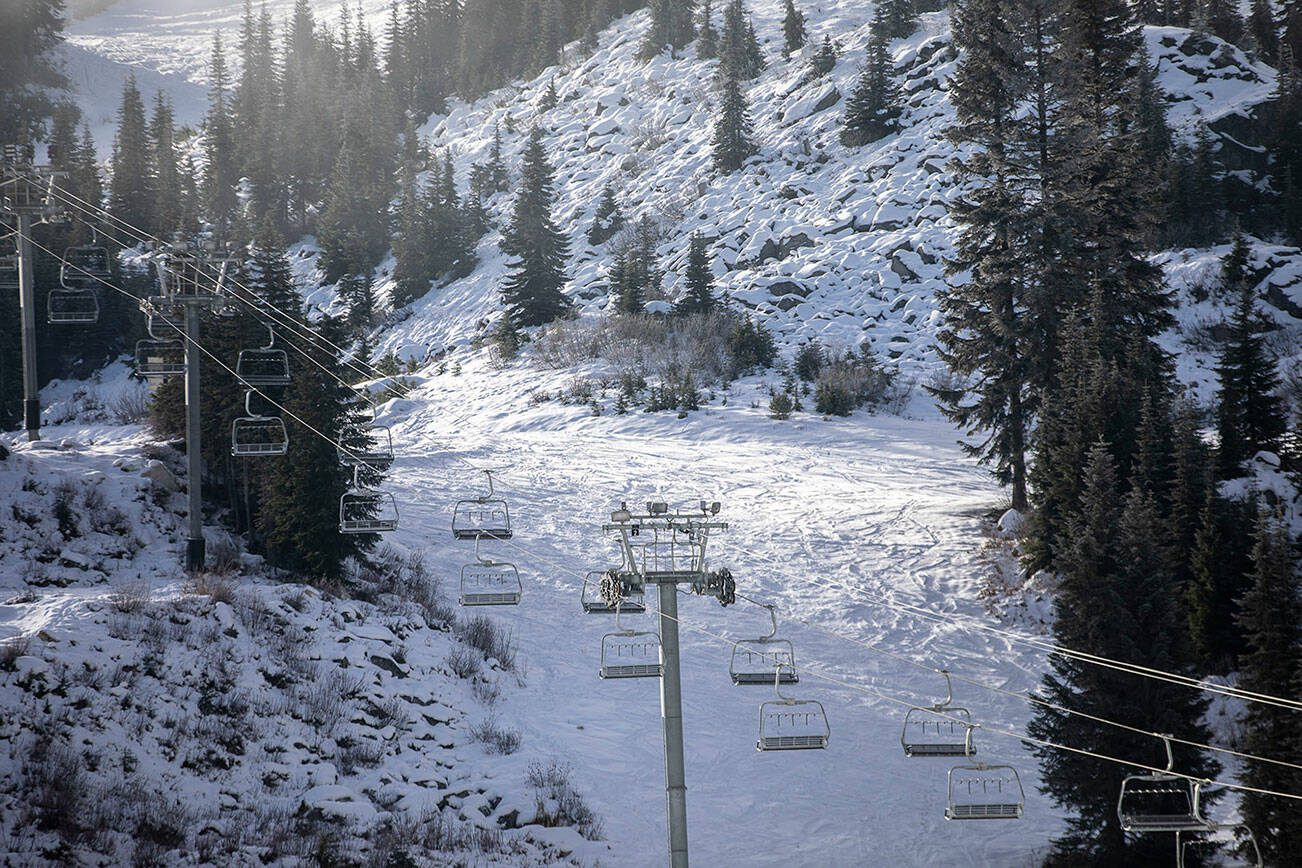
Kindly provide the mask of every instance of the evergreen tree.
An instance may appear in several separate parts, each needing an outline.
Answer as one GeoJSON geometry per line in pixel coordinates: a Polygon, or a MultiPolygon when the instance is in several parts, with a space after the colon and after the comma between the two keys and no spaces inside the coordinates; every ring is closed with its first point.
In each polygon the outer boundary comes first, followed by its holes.
{"type": "MultiPolygon", "coordinates": [[[[1173,668],[1170,639],[1171,590],[1162,551],[1152,543],[1159,532],[1156,509],[1148,495],[1136,490],[1122,501],[1116,469],[1108,446],[1100,442],[1090,448],[1079,511],[1073,519],[1070,543],[1059,562],[1062,580],[1056,601],[1055,640],[1075,650],[1166,669],[1173,668]]],[[[1068,809],[1067,833],[1057,840],[1049,864],[1151,864],[1167,852],[1167,843],[1151,835],[1126,838],[1116,812],[1118,780],[1095,759],[1040,746],[1044,789],[1056,804],[1068,809]]],[[[1149,731],[1168,732],[1189,740],[1206,741],[1207,732],[1197,721],[1206,702],[1187,689],[1052,655],[1052,672],[1044,677],[1044,698],[1061,708],[1106,717],[1149,731]]],[[[1150,737],[1118,729],[1050,707],[1036,706],[1027,733],[1034,738],[1116,756],[1137,757],[1157,765],[1163,748],[1150,737]]],[[[1195,751],[1175,745],[1176,768],[1185,773],[1207,776],[1216,767],[1195,751]]]]}
{"type": "Polygon", "coordinates": [[[763,56],[742,0],[730,0],[724,11],[724,21],[718,49],[720,60],[719,73],[722,79],[734,78],[740,81],[748,81],[758,76],[764,67],[763,56]]]}
{"type": "MultiPolygon", "coordinates": [[[[1284,521],[1266,514],[1261,518],[1253,552],[1253,584],[1240,601],[1238,623],[1245,636],[1247,648],[1240,661],[1240,689],[1278,696],[1297,696],[1302,669],[1302,615],[1293,542],[1284,521]]],[[[1295,865],[1302,861],[1302,812],[1290,801],[1246,792],[1241,803],[1244,823],[1254,831],[1267,865],[1295,865]]],[[[1286,756],[1298,744],[1296,712],[1263,703],[1249,703],[1243,721],[1244,735],[1239,749],[1260,756],[1286,756]]],[[[1246,759],[1241,780],[1247,786],[1293,793],[1302,792],[1302,774],[1298,770],[1246,759]]]]}
{"type": "Polygon", "coordinates": [[[67,81],[61,70],[56,49],[63,42],[64,0],[22,0],[0,4],[0,142],[9,143],[25,142],[40,139],[56,107],[57,91],[67,87],[67,81]]]}
{"type": "Polygon", "coordinates": [[[1276,15],[1270,0],[1252,0],[1250,11],[1246,25],[1247,34],[1256,53],[1264,61],[1272,65],[1278,63],[1280,42],[1276,15]]]}
{"type": "Polygon", "coordinates": [[[204,122],[205,136],[204,141],[205,159],[204,174],[201,186],[205,213],[219,238],[224,238],[228,233],[238,205],[235,187],[238,177],[233,138],[234,134],[229,113],[227,68],[220,33],[214,35],[210,70],[209,108],[204,122]]]}
{"type": "MultiPolygon", "coordinates": [[[[965,446],[969,453],[994,466],[998,479],[1012,486],[1013,507],[1023,511],[1028,504],[1026,460],[1029,421],[1035,406],[1027,357],[1029,353],[1028,280],[1020,276],[1028,264],[1035,239],[1026,219],[1028,208],[1019,191],[1027,187],[1015,118],[1023,93],[1023,54],[1014,29],[1017,7],[1002,0],[968,0],[955,13],[955,34],[961,34],[963,54],[952,89],[957,121],[949,136],[955,140],[976,144],[983,150],[957,165],[962,178],[977,181],[977,188],[953,208],[961,229],[952,271],[971,273],[967,281],[948,287],[938,301],[946,322],[939,336],[940,357],[963,381],[979,383],[977,388],[935,389],[947,416],[971,435],[985,433],[985,440],[965,446]]],[[[884,42],[875,28],[873,40],[880,48],[884,42]]],[[[873,72],[867,66],[861,79],[873,72]]]]}
{"type": "Polygon", "coordinates": [[[1196,22],[1197,27],[1233,44],[1238,44],[1244,33],[1244,22],[1239,10],[1237,0],[1205,0],[1196,22]]]}
{"type": "Polygon", "coordinates": [[[557,227],[551,214],[551,204],[554,199],[554,173],[543,146],[541,128],[534,127],[523,156],[520,185],[513,208],[511,223],[503,237],[502,249],[511,259],[511,272],[503,283],[502,294],[509,321],[518,328],[545,324],[566,313],[572,304],[562,291],[566,280],[565,265],[569,255],[569,243],[557,227]]]}
{"type": "Polygon", "coordinates": [[[509,176],[503,156],[500,126],[495,123],[494,130],[494,136],[487,165],[488,178],[492,192],[505,192],[509,187],[509,176]]]}
{"type": "Polygon", "coordinates": [[[698,230],[690,237],[687,263],[685,273],[685,290],[674,306],[675,313],[681,315],[701,314],[711,312],[716,303],[713,293],[714,277],[710,263],[707,241],[698,230]]]}
{"type": "Polygon", "coordinates": [[[150,169],[150,146],[143,101],[133,75],[129,76],[124,85],[122,101],[118,114],[118,131],[115,139],[111,163],[111,193],[108,208],[114,216],[128,224],[152,234],[155,228],[153,187],[150,169]]]}
{"type": "Polygon", "coordinates": [[[663,278],[663,272],[657,262],[656,249],[659,239],[659,229],[649,216],[644,214],[639,220],[625,231],[616,248],[616,256],[611,275],[611,288],[617,299],[616,307],[620,313],[631,314],[641,313],[648,294],[659,292],[663,278]]]}
{"type": "Polygon", "coordinates": [[[608,181],[603,187],[601,195],[594,218],[587,235],[589,242],[594,246],[602,244],[614,236],[624,227],[624,216],[616,198],[614,184],[608,181]]]}
{"type": "Polygon", "coordinates": [[[667,45],[673,53],[683,47],[694,37],[692,19],[694,8],[694,0],[651,0],[651,26],[641,50],[641,55],[645,60],[659,55],[667,45]]]}
{"type": "MultiPolygon", "coordinates": [[[[875,19],[880,17],[881,28],[884,38],[888,40],[910,36],[917,28],[918,20],[914,0],[881,0],[875,14],[875,19]]],[[[874,32],[878,26],[874,24],[874,32]]]]}
{"type": "Polygon", "coordinates": [[[712,59],[718,56],[718,35],[713,22],[713,15],[712,0],[702,0],[699,12],[697,27],[697,57],[702,60],[712,59]]]}
{"type": "Polygon", "coordinates": [[[805,18],[802,12],[795,7],[794,0],[785,0],[783,24],[784,44],[784,53],[788,55],[799,52],[804,46],[806,39],[805,18]]]}
{"type": "Polygon", "coordinates": [[[829,36],[825,35],[823,40],[810,60],[810,69],[816,77],[822,77],[828,75],[835,67],[837,60],[837,52],[836,47],[829,36]]]}
{"type": "Polygon", "coordinates": [[[1250,279],[1239,279],[1237,305],[1230,321],[1230,334],[1220,356],[1217,368],[1219,382],[1217,414],[1217,427],[1219,440],[1218,471],[1223,479],[1241,475],[1243,462],[1260,450],[1277,450],[1286,425],[1280,397],[1276,393],[1279,383],[1274,360],[1269,356],[1264,339],[1265,325],[1256,309],[1255,288],[1250,279]]]}
{"type": "Polygon", "coordinates": [[[175,143],[174,116],[172,108],[165,95],[159,91],[155,97],[149,128],[152,185],[154,198],[153,209],[156,231],[164,237],[168,237],[182,229],[184,204],[181,175],[179,171],[177,151],[175,143]]]}
{"type": "Polygon", "coordinates": [[[712,144],[713,166],[721,172],[730,173],[740,169],[748,157],[756,153],[757,149],[752,138],[752,128],[749,109],[739,81],[731,72],[725,72],[721,87],[720,109],[714,125],[712,144]]]}
{"type": "Polygon", "coordinates": [[[886,38],[881,25],[882,7],[879,6],[874,18],[872,31],[864,63],[847,105],[841,137],[845,145],[856,146],[878,140],[896,129],[896,120],[899,114],[898,93],[893,77],[893,68],[886,45],[886,38]]]}

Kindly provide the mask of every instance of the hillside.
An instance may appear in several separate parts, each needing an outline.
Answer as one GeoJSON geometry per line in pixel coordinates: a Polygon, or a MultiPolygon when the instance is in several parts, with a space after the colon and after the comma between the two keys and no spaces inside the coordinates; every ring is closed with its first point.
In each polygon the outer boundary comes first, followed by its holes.
{"type": "MultiPolygon", "coordinates": [[[[437,864],[663,864],[663,757],[654,682],[598,680],[599,644],[614,620],[580,614],[582,579],[618,556],[599,526],[620,501],[721,499],[730,529],[712,546],[711,564],[731,567],[746,598],[735,607],[683,597],[684,679],[692,853],[699,865],[880,864],[1028,865],[1043,857],[1064,818],[1039,791],[1040,766],[1020,741],[1047,655],[1026,641],[1051,629],[1052,580],[1017,576],[1001,488],[965,455],[921,386],[946,376],[936,355],[937,301],[953,246],[949,82],[956,64],[946,13],[925,14],[918,32],[889,46],[906,98],[902,133],[856,149],[838,141],[841,114],[864,54],[872,8],[856,0],[824,0],[810,17],[810,46],[831,34],[841,45],[836,69],[818,79],[802,57],[781,58],[781,3],[749,3],[768,66],[747,88],[760,152],[740,172],[720,177],[710,166],[714,63],[685,56],[636,60],[648,13],[618,19],[589,57],[570,45],[563,65],[429,118],[419,129],[430,148],[450,148],[461,184],[500,130],[513,178],[530,125],[540,123],[558,179],[554,213],[573,246],[567,289],[590,329],[608,312],[612,245],[586,241],[601,188],[613,182],[631,220],[648,213],[661,227],[666,298],[677,296],[690,234],[708,237],[719,291],[775,332],[784,359],[811,337],[835,348],[866,345],[898,375],[886,407],[837,420],[806,411],[783,423],[766,412],[777,372],[702,385],[699,413],[618,413],[620,360],[535,339],[516,360],[500,361],[482,342],[500,313],[501,237],[512,195],[494,195],[476,269],[389,314],[375,336],[378,350],[413,364],[407,395],[386,394],[377,421],[392,426],[398,459],[389,482],[403,519],[359,601],[283,583],[256,557],[234,554],[227,575],[199,588],[179,576],[174,454],[117,414],[126,371],[117,365],[91,383],[54,383],[45,391],[49,443],[16,450],[0,467],[0,503],[17,511],[0,541],[0,641],[0,704],[21,712],[0,730],[0,854],[21,861],[70,838],[84,859],[238,850],[246,864],[324,851],[364,862],[409,839],[437,864]],[[979,759],[1015,765],[1028,802],[1020,823],[946,822],[946,764],[905,758],[898,739],[906,706],[942,697],[941,667],[964,678],[955,698],[981,725],[979,759]],[[480,490],[479,468],[492,468],[517,521],[517,538],[493,549],[522,571],[524,604],[488,616],[514,643],[515,664],[478,652],[453,599],[471,548],[447,532],[454,500],[480,490]],[[729,684],[729,642],[767,632],[769,616],[753,602],[772,602],[803,671],[791,694],[824,702],[833,731],[827,751],[755,752],[756,709],[773,691],[729,684]],[[98,801],[120,806],[102,820],[126,835],[93,835],[73,816],[98,801]],[[521,740],[510,755],[495,754],[493,730],[521,740]],[[550,84],[560,101],[545,113],[537,105],[550,84]]],[[[124,0],[70,29],[82,100],[99,104],[127,69],[174,96],[180,121],[198,121],[211,34],[238,31],[239,0],[124,0]]],[[[1205,122],[1225,148],[1253,149],[1234,136],[1275,89],[1274,71],[1215,39],[1155,26],[1145,32],[1176,136],[1188,142],[1205,122]]],[[[1223,246],[1157,254],[1177,301],[1177,324],[1162,340],[1201,402],[1213,398],[1218,330],[1233,302],[1215,292],[1223,246]]],[[[1251,267],[1277,329],[1270,339],[1290,377],[1302,359],[1302,250],[1254,240],[1251,267]]],[[[320,285],[315,238],[291,247],[296,277],[310,304],[340,312],[336,287],[320,285]]],[[[1207,722],[1223,743],[1237,730],[1238,705],[1214,703],[1207,722]]],[[[393,291],[391,257],[375,271],[381,297],[393,291]]],[[[361,0],[378,31],[388,2],[361,0]]],[[[93,121],[101,150],[112,131],[102,109],[93,121]]],[[[1237,818],[1235,798],[1215,805],[1218,820],[1237,818]]]]}

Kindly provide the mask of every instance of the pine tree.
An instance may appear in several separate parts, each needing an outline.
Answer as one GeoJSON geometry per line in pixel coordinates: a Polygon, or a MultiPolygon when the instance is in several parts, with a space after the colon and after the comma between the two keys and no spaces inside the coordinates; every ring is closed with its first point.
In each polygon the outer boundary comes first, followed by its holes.
{"type": "Polygon", "coordinates": [[[828,75],[835,67],[837,60],[837,50],[829,35],[825,35],[818,48],[810,60],[810,69],[816,77],[822,77],[828,75]]]}
{"type": "Polygon", "coordinates": [[[173,110],[165,95],[160,91],[155,97],[153,112],[149,127],[151,174],[154,199],[153,210],[157,231],[164,237],[169,237],[183,227],[182,211],[184,207],[181,177],[179,171],[175,135],[173,110]]]}
{"type": "Polygon", "coordinates": [[[1196,23],[1197,27],[1233,44],[1238,44],[1244,34],[1244,22],[1238,8],[1237,0],[1205,0],[1196,23]]]}
{"type": "Polygon", "coordinates": [[[675,304],[674,313],[681,315],[703,314],[712,311],[716,303],[713,293],[714,277],[710,263],[707,241],[699,231],[690,236],[687,263],[685,273],[685,291],[675,304]]]}
{"type": "Polygon", "coordinates": [[[799,52],[804,46],[806,39],[805,18],[802,12],[795,7],[794,0],[785,0],[783,24],[784,44],[784,54],[789,55],[799,52]]]}
{"type": "MultiPolygon", "coordinates": [[[[949,134],[955,141],[975,143],[983,151],[958,165],[963,178],[977,181],[977,188],[953,208],[962,230],[951,270],[970,272],[968,280],[945,289],[938,302],[946,322],[939,336],[940,357],[964,382],[979,382],[979,387],[934,390],[947,416],[969,435],[986,435],[979,443],[964,445],[969,453],[994,466],[999,481],[1012,485],[1013,508],[1024,510],[1028,504],[1026,458],[1029,419],[1035,408],[1028,359],[1030,348],[1027,292],[1031,282],[1021,275],[1033,259],[1030,251],[1035,239],[1027,224],[1028,207],[1018,191],[1027,187],[1014,119],[1026,84],[1018,79],[1023,65],[1021,48],[1014,31],[1016,8],[1002,0],[968,0],[955,13],[955,34],[961,34],[964,53],[952,87],[957,122],[949,134]]],[[[883,46],[879,29],[874,29],[873,43],[883,46]]],[[[873,67],[866,67],[862,78],[869,77],[873,67]]],[[[857,129],[847,125],[846,135],[857,129]]]]}
{"type": "Polygon", "coordinates": [[[864,63],[853,91],[848,101],[841,136],[843,142],[851,147],[878,140],[896,129],[896,120],[899,114],[898,91],[893,78],[893,65],[888,51],[884,7],[879,5],[873,19],[870,38],[864,63]]]}
{"type": "Polygon", "coordinates": [[[608,182],[603,186],[601,195],[594,218],[587,235],[589,242],[594,246],[602,244],[614,236],[624,227],[624,216],[615,195],[615,188],[613,182],[608,182]]]}
{"type": "MultiPolygon", "coordinates": [[[[1302,614],[1293,541],[1284,521],[1278,516],[1264,515],[1260,517],[1253,554],[1253,585],[1241,598],[1238,622],[1246,641],[1246,651],[1239,659],[1241,689],[1283,697],[1297,696],[1302,672],[1302,614]]],[[[1291,801],[1245,792],[1241,806],[1244,822],[1255,834],[1267,865],[1295,865],[1302,861],[1302,814],[1291,801]]],[[[1296,756],[1297,713],[1264,703],[1248,703],[1243,721],[1242,751],[1260,756],[1296,756]]],[[[1302,774],[1298,770],[1247,759],[1240,781],[1247,786],[1293,793],[1302,792],[1302,774]]]]}
{"type": "MultiPolygon", "coordinates": [[[[1107,445],[1098,441],[1088,452],[1079,511],[1073,519],[1070,543],[1059,562],[1062,579],[1056,602],[1055,640],[1078,651],[1169,669],[1174,667],[1170,646],[1171,593],[1161,549],[1152,543],[1159,532],[1156,508],[1146,494],[1134,490],[1122,503],[1116,469],[1107,445]]],[[[1047,747],[1036,748],[1043,770],[1043,789],[1068,812],[1067,833],[1057,840],[1050,864],[1150,864],[1166,851],[1166,841],[1156,842],[1151,835],[1128,839],[1121,829],[1116,810],[1118,779],[1094,759],[1047,747]]],[[[1197,721],[1206,704],[1187,690],[1053,654],[1052,672],[1044,677],[1044,698],[1061,708],[1108,717],[1148,731],[1169,732],[1190,740],[1205,741],[1207,733],[1197,721]]],[[[1034,738],[1107,754],[1159,761],[1162,747],[1149,737],[1114,728],[1053,708],[1037,705],[1027,731],[1034,738]]],[[[1200,754],[1176,744],[1176,767],[1187,774],[1205,775],[1216,768],[1200,754]]]]}
{"type": "Polygon", "coordinates": [[[674,53],[692,40],[694,29],[692,19],[694,8],[693,0],[651,0],[651,25],[640,53],[644,59],[650,59],[660,54],[667,45],[674,53]]]}
{"type": "Polygon", "coordinates": [[[111,191],[108,210],[119,220],[152,234],[155,230],[153,200],[153,188],[150,167],[150,148],[143,101],[133,75],[129,76],[124,85],[122,101],[118,116],[118,126],[111,163],[111,191]]]}
{"type": "Polygon", "coordinates": [[[740,81],[748,81],[758,76],[764,67],[763,56],[742,0],[730,0],[724,11],[724,21],[718,49],[720,59],[719,74],[723,80],[734,78],[740,81]]]}
{"type": "Polygon", "coordinates": [[[660,236],[659,227],[645,214],[623,233],[616,247],[616,256],[611,275],[611,289],[617,300],[616,306],[618,311],[625,314],[641,313],[648,294],[659,293],[663,279],[663,271],[658,265],[656,251],[660,236]]]}
{"type": "Polygon", "coordinates": [[[699,13],[697,27],[697,57],[702,60],[712,59],[718,56],[718,35],[713,22],[713,15],[712,0],[702,0],[699,13]]]}
{"type": "Polygon", "coordinates": [[[487,164],[488,175],[491,186],[492,192],[505,192],[509,187],[509,176],[503,156],[500,126],[495,123],[493,142],[491,146],[489,160],[487,164]]]}
{"type": "Polygon", "coordinates": [[[569,243],[557,227],[551,215],[551,204],[554,199],[554,173],[543,146],[541,128],[534,127],[523,156],[520,185],[514,205],[511,223],[503,237],[502,249],[511,259],[511,272],[503,283],[502,294],[508,317],[516,328],[545,324],[566,313],[572,304],[561,290],[566,281],[565,265],[569,255],[569,243]]]}
{"type": "Polygon", "coordinates": [[[1264,61],[1272,65],[1278,63],[1280,42],[1276,15],[1270,0],[1252,0],[1251,7],[1246,26],[1247,33],[1251,43],[1257,54],[1264,61]]]}
{"type": "Polygon", "coordinates": [[[549,111],[554,108],[558,103],[559,99],[555,84],[555,77],[548,80],[548,85],[539,101],[538,110],[540,113],[549,111]]]}
{"type": "Polygon", "coordinates": [[[25,0],[0,4],[0,142],[13,143],[40,139],[46,128],[46,121],[55,113],[58,91],[68,86],[56,50],[63,40],[62,32],[64,27],[63,0],[25,0]]]}
{"type": "Polygon", "coordinates": [[[883,35],[888,40],[910,36],[917,28],[918,20],[914,0],[881,0],[877,8],[877,15],[880,15],[883,35]]]}
{"type": "Polygon", "coordinates": [[[752,139],[752,128],[749,109],[739,81],[731,72],[726,72],[722,81],[719,113],[714,124],[712,144],[712,157],[714,167],[721,172],[730,173],[740,169],[748,157],[756,153],[757,149],[752,139]]]}
{"type": "Polygon", "coordinates": [[[238,206],[235,185],[238,179],[233,140],[234,135],[229,114],[227,69],[220,33],[214,35],[210,70],[209,108],[204,123],[205,136],[204,141],[205,159],[204,174],[201,186],[205,213],[219,238],[226,238],[238,206]]]}
{"type": "Polygon", "coordinates": [[[1286,425],[1281,399],[1276,393],[1279,383],[1274,360],[1269,356],[1264,339],[1265,325],[1256,308],[1255,289],[1250,279],[1239,279],[1237,305],[1230,321],[1230,333],[1216,366],[1220,386],[1217,397],[1218,471],[1223,479],[1241,475],[1243,462],[1261,450],[1277,450],[1286,425]]]}

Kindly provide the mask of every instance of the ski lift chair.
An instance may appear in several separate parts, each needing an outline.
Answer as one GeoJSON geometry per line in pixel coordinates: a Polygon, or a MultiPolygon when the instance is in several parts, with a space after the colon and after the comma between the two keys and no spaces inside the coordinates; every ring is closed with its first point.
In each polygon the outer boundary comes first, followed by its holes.
{"type": "Polygon", "coordinates": [[[16,255],[0,255],[0,292],[8,292],[17,291],[19,287],[19,273],[16,255]]]}
{"type": "Polygon", "coordinates": [[[488,483],[488,494],[475,498],[458,500],[454,506],[454,513],[452,521],[452,530],[454,538],[460,540],[484,538],[502,540],[506,540],[512,537],[509,509],[506,500],[493,497],[494,491],[491,471],[484,470],[488,483]]]}
{"type": "Polygon", "coordinates": [[[139,375],[146,378],[157,378],[182,375],[186,372],[184,345],[179,341],[147,339],[136,342],[136,370],[139,375]]]}
{"type": "Polygon", "coordinates": [[[370,435],[367,439],[367,444],[358,448],[346,448],[341,445],[338,450],[340,461],[346,466],[363,464],[374,467],[385,467],[394,461],[394,454],[391,428],[378,424],[375,405],[368,401],[371,417],[368,429],[370,435]]]}
{"type": "Polygon", "coordinates": [[[794,663],[794,650],[791,641],[776,638],[777,629],[776,612],[774,605],[766,605],[772,621],[771,632],[757,639],[741,640],[734,644],[730,662],[730,678],[735,685],[767,685],[773,680],[775,668],[781,683],[798,683],[798,677],[794,663]]]}
{"type": "Polygon", "coordinates": [[[1143,833],[1158,832],[1205,831],[1212,825],[1201,813],[1201,789],[1205,782],[1173,773],[1173,759],[1169,735],[1162,735],[1167,755],[1167,766],[1164,772],[1130,775],[1123,779],[1117,806],[1117,812],[1122,828],[1127,831],[1143,833]]]}
{"type": "Polygon", "coordinates": [[[607,571],[591,571],[586,574],[583,586],[581,600],[584,612],[591,614],[612,614],[619,610],[626,614],[641,614],[646,612],[644,590],[630,590],[630,584],[616,569],[607,571]]]}
{"type": "Polygon", "coordinates": [[[460,578],[460,605],[465,606],[518,605],[522,597],[522,586],[518,569],[511,563],[496,561],[480,555],[480,539],[476,538],[475,562],[462,566],[460,578]]]}
{"type": "Polygon", "coordinates": [[[1239,845],[1240,855],[1245,856],[1247,864],[1255,868],[1264,868],[1264,859],[1254,833],[1248,827],[1229,824],[1209,824],[1204,837],[1183,838],[1181,832],[1176,831],[1177,845],[1177,868],[1185,868],[1189,865],[1198,863],[1192,856],[1196,853],[1223,844],[1230,843],[1217,840],[1210,835],[1223,831],[1231,831],[1239,845]]]}
{"type": "Polygon", "coordinates": [[[399,517],[395,499],[392,494],[364,487],[360,480],[359,467],[355,467],[352,487],[341,496],[339,510],[340,521],[339,526],[340,533],[374,533],[397,530],[399,517]]]}
{"type": "Polygon", "coordinates": [[[826,749],[830,736],[830,729],[823,705],[815,700],[797,700],[783,695],[780,688],[782,681],[781,674],[784,664],[777,664],[772,681],[777,698],[762,704],[759,711],[759,736],[756,746],[759,751],[812,749],[826,749]]]}
{"type": "Polygon", "coordinates": [[[1023,817],[1025,802],[1024,791],[1016,769],[1008,765],[988,765],[980,762],[970,765],[962,765],[951,768],[948,777],[948,804],[944,815],[947,820],[1014,820],[1023,817]]]}
{"type": "Polygon", "coordinates": [[[287,355],[285,351],[274,347],[275,337],[274,330],[268,325],[269,343],[264,347],[240,351],[237,357],[236,373],[238,378],[248,386],[267,387],[286,386],[291,382],[287,355]]]}
{"type": "Polygon", "coordinates": [[[251,402],[254,392],[251,390],[246,392],[245,408],[246,415],[232,420],[232,455],[236,457],[259,457],[284,455],[288,452],[289,440],[288,433],[282,418],[278,416],[265,416],[252,411],[251,402]]]}
{"type": "Polygon", "coordinates": [[[96,245],[86,245],[66,248],[61,260],[60,273],[60,283],[63,288],[73,290],[87,290],[96,288],[111,277],[111,260],[106,248],[96,245]]]}
{"type": "Polygon", "coordinates": [[[905,755],[911,757],[971,757],[977,752],[973,743],[973,725],[970,712],[965,708],[952,706],[952,683],[949,671],[942,670],[940,674],[946,679],[947,691],[945,699],[929,707],[912,707],[907,711],[901,735],[901,742],[905,755]]]}
{"type": "Polygon", "coordinates": [[[100,310],[97,293],[91,289],[52,288],[47,296],[47,322],[54,324],[92,324],[98,322],[100,310]]]}
{"type": "Polygon", "coordinates": [[[616,607],[616,631],[602,637],[599,676],[604,679],[649,677],[656,678],[663,676],[663,666],[660,637],[656,632],[624,629],[620,622],[622,608],[616,607]]]}

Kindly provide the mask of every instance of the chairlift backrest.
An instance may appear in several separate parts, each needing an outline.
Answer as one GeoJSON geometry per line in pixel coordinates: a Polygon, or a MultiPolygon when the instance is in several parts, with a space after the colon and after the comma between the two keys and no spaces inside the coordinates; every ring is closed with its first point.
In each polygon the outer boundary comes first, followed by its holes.
{"type": "Polygon", "coordinates": [[[107,249],[93,245],[66,248],[61,261],[60,274],[60,285],[67,289],[95,289],[111,277],[111,260],[107,249]]]}
{"type": "Polygon", "coordinates": [[[659,635],[651,631],[640,631],[623,628],[620,622],[621,610],[616,610],[616,631],[602,637],[599,675],[604,679],[615,678],[661,677],[663,673],[662,649],[659,635]]]}
{"type": "Polygon", "coordinates": [[[947,820],[1011,819],[1020,819],[1024,813],[1025,797],[1020,778],[1015,768],[1008,765],[989,765],[977,763],[970,765],[962,765],[951,768],[948,775],[948,805],[944,814],[947,820]]]}
{"type": "Polygon", "coordinates": [[[907,757],[965,757],[975,755],[976,751],[973,741],[974,726],[968,709],[952,705],[953,694],[951,674],[946,670],[940,670],[939,674],[946,680],[946,695],[943,699],[928,707],[916,705],[907,711],[901,734],[901,745],[907,757]]]}
{"type": "Polygon", "coordinates": [[[1169,735],[1162,735],[1167,756],[1166,771],[1130,775],[1123,779],[1117,805],[1117,814],[1123,830],[1137,832],[1205,831],[1211,825],[1201,814],[1201,789],[1203,782],[1173,772],[1173,757],[1169,735]]]}
{"type": "Polygon", "coordinates": [[[253,457],[276,456],[287,454],[289,443],[288,433],[282,418],[275,416],[266,416],[255,412],[251,406],[253,391],[247,391],[245,402],[245,416],[232,420],[232,455],[238,457],[253,457]]]}
{"type": "Polygon", "coordinates": [[[1219,846],[1231,843],[1215,839],[1210,836],[1223,831],[1231,831],[1240,855],[1247,858],[1247,864],[1253,868],[1264,868],[1264,858],[1254,833],[1246,826],[1230,824],[1209,824],[1201,837],[1184,837],[1181,831],[1176,831],[1177,847],[1177,868],[1185,868],[1192,865],[1205,864],[1199,859],[1190,857],[1200,850],[1219,846]]]}
{"type": "Polygon", "coordinates": [[[89,289],[65,289],[55,288],[50,290],[47,299],[47,321],[52,324],[90,324],[98,322],[100,310],[97,294],[89,289]]]}
{"type": "Polygon", "coordinates": [[[491,471],[484,471],[488,481],[488,492],[482,496],[460,500],[455,503],[452,525],[454,539],[465,540],[483,538],[501,540],[512,539],[512,533],[509,508],[505,499],[495,498],[494,494],[491,471]]]}
{"type": "Polygon", "coordinates": [[[518,570],[513,564],[477,558],[476,562],[461,567],[459,603],[464,606],[507,605],[518,605],[522,597],[522,585],[518,570]]]}
{"type": "Polygon", "coordinates": [[[265,347],[241,350],[237,356],[236,375],[244,383],[251,386],[285,386],[291,382],[287,353],[283,350],[274,347],[275,337],[273,329],[268,325],[269,342],[265,347]]]}
{"type": "Polygon", "coordinates": [[[139,375],[147,378],[183,375],[186,370],[184,345],[179,341],[174,341],[146,339],[136,342],[136,370],[139,375]]]}
{"type": "Polygon", "coordinates": [[[798,677],[794,661],[794,647],[790,641],[777,638],[776,606],[766,605],[771,621],[771,628],[768,634],[754,639],[745,639],[734,643],[730,659],[729,671],[732,682],[738,685],[766,685],[772,683],[776,670],[780,682],[785,684],[798,683],[798,677]]]}
{"type": "Polygon", "coordinates": [[[352,488],[341,496],[339,509],[340,517],[340,533],[376,533],[397,530],[399,520],[396,502],[392,494],[367,488],[360,481],[360,467],[355,467],[352,488]]]}

